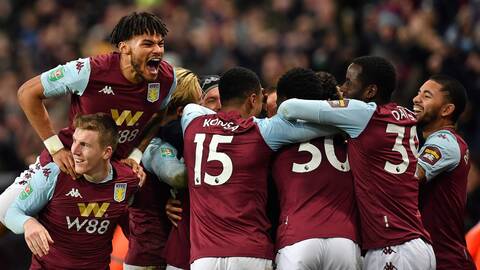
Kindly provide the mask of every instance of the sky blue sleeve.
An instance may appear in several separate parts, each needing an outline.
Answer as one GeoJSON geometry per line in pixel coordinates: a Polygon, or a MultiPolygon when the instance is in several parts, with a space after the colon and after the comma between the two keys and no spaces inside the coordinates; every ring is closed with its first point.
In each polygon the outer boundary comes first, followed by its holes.
{"type": "Polygon", "coordinates": [[[310,122],[326,125],[333,125],[344,131],[352,138],[358,137],[366,127],[377,107],[375,103],[367,103],[357,100],[349,99],[328,101],[312,100],[290,99],[281,104],[278,110],[278,113],[288,119],[301,119],[310,122]]]}
{"type": "Polygon", "coordinates": [[[41,168],[43,170],[38,170],[32,175],[32,179],[25,187],[25,188],[15,200],[7,211],[5,218],[5,225],[16,234],[24,233],[23,225],[27,219],[39,213],[52,197],[57,179],[60,170],[54,162],[52,162],[41,168]],[[45,169],[50,169],[50,174],[44,173],[45,169]]]}
{"type": "Polygon", "coordinates": [[[146,170],[154,174],[162,181],[175,188],[185,188],[187,183],[186,178],[186,168],[183,159],[178,160],[177,156],[178,152],[173,146],[168,143],[163,141],[159,138],[154,138],[147,147],[142,157],[142,162],[146,170]]]}
{"type": "Polygon", "coordinates": [[[424,145],[420,151],[420,154],[418,158],[418,165],[424,169],[427,181],[429,181],[444,171],[450,171],[457,167],[461,159],[460,148],[455,136],[451,132],[444,130],[440,130],[430,135],[427,139],[424,145]]]}
{"type": "Polygon", "coordinates": [[[329,136],[340,132],[340,130],[334,127],[315,124],[302,121],[298,121],[294,120],[290,121],[279,115],[276,115],[271,118],[266,118],[262,119],[254,118],[254,120],[257,124],[264,140],[271,149],[275,151],[285,145],[295,143],[304,142],[319,137],[329,136]]]}
{"type": "Polygon", "coordinates": [[[44,91],[44,96],[48,98],[58,96],[62,96],[70,94],[75,94],[80,96],[84,93],[89,81],[91,69],[89,58],[81,58],[74,61],[68,62],[64,65],[60,65],[52,69],[41,74],[40,78],[44,91]]]}
{"type": "MultiPolygon", "coordinates": [[[[161,111],[162,110],[165,109],[170,101],[172,93],[173,93],[177,86],[177,80],[175,71],[173,73],[173,81],[168,94],[162,102],[160,106],[161,111]]],[[[175,70],[173,67],[171,68],[174,70],[175,70]]]]}
{"type": "Polygon", "coordinates": [[[184,108],[181,120],[181,124],[183,132],[184,133],[187,127],[190,123],[191,121],[200,116],[205,115],[211,114],[215,114],[216,112],[200,105],[191,103],[193,104],[189,104],[184,108]]]}

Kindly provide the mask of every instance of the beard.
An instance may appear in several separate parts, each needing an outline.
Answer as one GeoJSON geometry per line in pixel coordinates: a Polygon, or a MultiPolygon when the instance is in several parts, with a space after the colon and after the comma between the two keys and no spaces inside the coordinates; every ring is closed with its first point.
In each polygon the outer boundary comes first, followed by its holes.
{"type": "Polygon", "coordinates": [[[439,113],[439,109],[436,109],[436,110],[425,112],[424,111],[424,115],[421,118],[417,120],[417,126],[421,128],[423,128],[434,122],[440,118],[439,113]]]}
{"type": "Polygon", "coordinates": [[[136,75],[134,76],[137,78],[143,80],[141,81],[150,82],[155,82],[156,78],[150,79],[145,76],[144,73],[141,68],[142,61],[137,59],[134,55],[132,55],[130,63],[136,75]]]}

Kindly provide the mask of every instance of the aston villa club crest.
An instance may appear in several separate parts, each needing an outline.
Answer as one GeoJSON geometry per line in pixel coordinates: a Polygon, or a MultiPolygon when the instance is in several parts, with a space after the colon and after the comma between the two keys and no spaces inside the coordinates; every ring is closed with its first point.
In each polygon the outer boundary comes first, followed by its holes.
{"type": "Polygon", "coordinates": [[[114,201],[119,202],[121,202],[125,200],[126,195],[127,183],[116,183],[114,189],[114,201]]]}
{"type": "Polygon", "coordinates": [[[152,102],[156,102],[159,98],[160,94],[160,83],[150,83],[148,84],[147,99],[148,101],[154,103],[152,102]]]}

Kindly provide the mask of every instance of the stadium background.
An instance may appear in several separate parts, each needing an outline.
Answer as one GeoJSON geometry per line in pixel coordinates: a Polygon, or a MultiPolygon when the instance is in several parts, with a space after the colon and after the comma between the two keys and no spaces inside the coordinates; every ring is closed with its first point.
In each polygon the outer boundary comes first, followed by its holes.
{"type": "MultiPolygon", "coordinates": [[[[339,82],[343,82],[347,65],[356,56],[371,54],[383,56],[394,62],[397,68],[399,81],[393,100],[411,108],[411,100],[424,80],[432,73],[444,73],[454,76],[466,86],[469,96],[469,105],[461,120],[460,129],[469,144],[473,163],[469,178],[469,194],[466,224],[468,229],[480,220],[480,175],[478,171],[480,154],[480,0],[396,0],[374,1],[288,0],[150,0],[127,1],[88,0],[82,1],[56,0],[0,0],[0,192],[9,185],[17,174],[32,162],[43,146],[40,140],[28,123],[16,100],[16,91],[23,82],[39,73],[64,62],[109,51],[108,35],[121,16],[135,10],[148,10],[162,16],[170,31],[167,37],[165,58],[175,65],[191,69],[198,74],[219,74],[230,66],[239,65],[251,68],[259,74],[265,86],[272,86],[282,73],[294,66],[310,67],[316,70],[325,70],[334,74],[339,82]]],[[[29,254],[22,237],[10,234],[0,239],[0,264],[3,269],[26,269],[29,262],[29,254]]],[[[47,101],[47,108],[57,130],[66,125],[68,97],[47,101]]]]}

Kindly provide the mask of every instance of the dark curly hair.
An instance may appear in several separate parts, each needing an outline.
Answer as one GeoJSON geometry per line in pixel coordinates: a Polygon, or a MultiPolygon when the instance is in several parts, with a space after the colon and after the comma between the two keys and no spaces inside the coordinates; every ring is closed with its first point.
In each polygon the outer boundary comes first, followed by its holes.
{"type": "Polygon", "coordinates": [[[351,63],[361,66],[362,69],[360,73],[359,78],[362,84],[362,88],[366,87],[369,85],[376,85],[378,90],[377,95],[380,100],[384,102],[389,102],[391,98],[392,93],[396,87],[396,71],[394,65],[384,58],[376,56],[363,56],[355,59],[351,63]]]}
{"type": "Polygon", "coordinates": [[[317,74],[312,69],[300,68],[293,68],[286,72],[279,80],[277,86],[277,94],[280,99],[298,98],[312,100],[319,100],[334,99],[338,98],[336,90],[336,81],[334,77],[328,73],[324,72],[317,74]]]}
{"type": "Polygon", "coordinates": [[[441,91],[447,93],[447,100],[456,106],[452,115],[452,121],[455,123],[463,112],[465,108],[467,100],[467,92],[464,86],[457,80],[449,76],[445,75],[437,74],[438,75],[433,75],[428,79],[436,82],[442,86],[441,91]]]}
{"type": "Polygon", "coordinates": [[[261,90],[261,84],[257,74],[249,69],[242,67],[235,67],[228,70],[221,76],[218,84],[220,97],[221,97],[222,103],[235,99],[241,99],[246,97],[253,93],[259,94],[261,90]]]}
{"type": "Polygon", "coordinates": [[[146,12],[134,12],[129,15],[122,17],[118,23],[114,28],[110,35],[110,43],[118,47],[119,42],[128,40],[137,35],[150,34],[148,35],[158,34],[164,37],[168,34],[168,30],[164,22],[157,16],[153,14],[146,12]]]}

